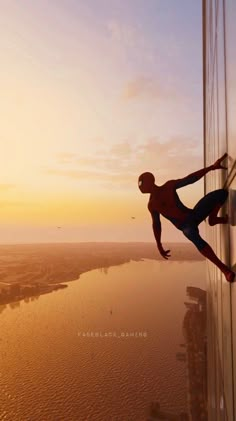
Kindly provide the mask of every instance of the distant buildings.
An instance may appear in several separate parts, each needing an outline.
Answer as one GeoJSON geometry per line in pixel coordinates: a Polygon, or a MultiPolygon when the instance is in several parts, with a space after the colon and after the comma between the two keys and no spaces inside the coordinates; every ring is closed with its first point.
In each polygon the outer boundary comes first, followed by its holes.
{"type": "Polygon", "coordinates": [[[64,284],[54,284],[40,283],[38,282],[30,284],[25,284],[15,283],[11,284],[0,282],[0,304],[5,304],[10,303],[14,301],[18,301],[26,298],[35,296],[51,292],[58,289],[66,288],[68,286],[64,284]]]}

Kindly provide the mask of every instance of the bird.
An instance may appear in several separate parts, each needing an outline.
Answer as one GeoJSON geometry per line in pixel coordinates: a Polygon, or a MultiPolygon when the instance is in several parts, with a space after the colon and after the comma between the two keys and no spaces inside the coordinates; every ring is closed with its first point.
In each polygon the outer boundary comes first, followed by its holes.
{"type": "Polygon", "coordinates": [[[58,226],[57,229],[61,229],[63,227],[58,226]]]}
{"type": "Polygon", "coordinates": [[[135,219],[135,216],[131,216],[131,219],[135,219]]]}

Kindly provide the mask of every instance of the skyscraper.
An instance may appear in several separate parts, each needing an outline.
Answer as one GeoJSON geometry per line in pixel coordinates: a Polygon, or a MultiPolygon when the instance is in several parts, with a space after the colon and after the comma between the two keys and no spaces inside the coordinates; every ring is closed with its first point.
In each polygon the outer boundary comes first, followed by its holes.
{"type": "MultiPolygon", "coordinates": [[[[228,202],[221,212],[229,214],[229,224],[210,227],[206,221],[206,231],[207,239],[219,258],[236,270],[236,182],[235,174],[236,142],[236,6],[236,0],[203,0],[203,76],[204,120],[204,154],[205,166],[210,165],[226,152],[228,153],[228,171],[221,170],[209,172],[205,179],[205,193],[223,187],[227,187],[229,192],[228,202]]],[[[216,266],[207,261],[207,297],[208,319],[208,406],[209,420],[236,420],[236,283],[229,284],[216,266]]]]}

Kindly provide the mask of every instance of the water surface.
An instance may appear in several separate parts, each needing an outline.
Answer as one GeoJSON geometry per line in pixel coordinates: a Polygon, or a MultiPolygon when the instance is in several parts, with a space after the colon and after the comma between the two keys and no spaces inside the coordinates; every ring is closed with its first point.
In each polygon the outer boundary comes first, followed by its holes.
{"type": "Polygon", "coordinates": [[[41,296],[37,299],[19,302],[0,308],[0,419],[12,421],[81,421],[138,421],[147,420],[151,401],[159,401],[162,409],[175,413],[186,410],[187,406],[187,385],[185,364],[176,360],[176,354],[179,350],[179,344],[184,341],[182,331],[182,323],[185,312],[186,286],[196,286],[205,289],[205,262],[171,262],[147,260],[139,262],[132,262],[112,267],[107,270],[93,270],[82,275],[79,280],[68,283],[68,288],[41,296]],[[104,336],[110,333],[117,336],[104,336]],[[137,337],[131,335],[136,333],[137,337]]]}

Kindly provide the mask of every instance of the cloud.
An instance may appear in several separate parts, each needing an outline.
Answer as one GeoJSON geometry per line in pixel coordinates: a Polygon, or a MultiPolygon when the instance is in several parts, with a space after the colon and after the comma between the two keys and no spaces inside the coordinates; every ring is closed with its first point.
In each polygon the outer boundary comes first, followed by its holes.
{"type": "Polygon", "coordinates": [[[3,208],[15,207],[24,206],[27,204],[21,201],[17,201],[5,200],[0,200],[0,206],[1,210],[3,208]]]}
{"type": "Polygon", "coordinates": [[[132,26],[112,20],[112,21],[108,22],[107,25],[107,29],[112,41],[124,45],[124,46],[133,48],[137,43],[138,34],[137,29],[133,26],[132,26]]]}
{"type": "Polygon", "coordinates": [[[50,175],[56,175],[69,177],[74,179],[87,180],[93,180],[98,178],[102,178],[102,179],[107,176],[107,173],[103,173],[95,171],[92,171],[80,169],[73,169],[69,170],[65,169],[49,169],[45,171],[47,172],[46,173],[50,175]]]}
{"type": "Polygon", "coordinates": [[[57,155],[60,163],[63,164],[71,163],[75,159],[77,155],[73,153],[63,152],[65,153],[60,153],[57,155]]]}
{"type": "Polygon", "coordinates": [[[15,186],[14,184],[0,183],[0,192],[8,191],[9,190],[16,187],[15,186]]]}
{"type": "Polygon", "coordinates": [[[45,172],[48,173],[46,174],[63,176],[83,181],[115,181],[120,182],[118,181],[133,180],[135,177],[135,175],[131,173],[113,173],[83,170],[77,169],[70,170],[58,169],[49,169],[45,172]]]}
{"type": "Polygon", "coordinates": [[[77,154],[73,154],[65,152],[57,155],[59,164],[70,164],[75,165],[80,167],[84,167],[92,169],[97,168],[109,170],[117,168],[117,161],[120,161],[120,165],[125,168],[127,160],[129,160],[134,152],[130,142],[126,141],[121,141],[121,142],[111,145],[110,149],[104,148],[100,148],[95,150],[95,155],[91,156],[82,156],[77,154]]]}
{"type": "Polygon", "coordinates": [[[110,20],[106,25],[106,29],[108,33],[108,38],[111,42],[111,46],[112,52],[116,52],[119,56],[121,60],[129,61],[130,59],[135,60],[139,63],[147,62],[150,66],[150,62],[154,62],[155,57],[156,45],[153,48],[152,40],[148,39],[140,24],[129,24],[116,20],[110,20]]]}
{"type": "Polygon", "coordinates": [[[130,81],[126,84],[125,85],[122,91],[121,97],[126,100],[130,100],[135,99],[139,97],[158,98],[163,97],[164,94],[163,89],[158,86],[158,83],[151,78],[145,77],[139,77],[131,81],[130,81]]]}
{"type": "MultiPolygon", "coordinates": [[[[121,99],[130,101],[131,100],[139,99],[158,100],[160,99],[162,101],[166,99],[171,99],[171,101],[176,100],[180,98],[180,94],[176,90],[173,85],[170,84],[167,79],[161,82],[156,79],[152,77],[144,76],[141,75],[125,83],[121,91],[121,99]]],[[[182,95],[181,98],[182,101],[182,95]]]]}
{"type": "Polygon", "coordinates": [[[122,158],[122,157],[126,159],[131,157],[132,152],[132,148],[129,142],[127,141],[123,141],[125,142],[121,142],[112,146],[110,150],[111,155],[115,156],[116,157],[122,158]]]}
{"type": "Polygon", "coordinates": [[[137,162],[140,166],[148,168],[152,171],[157,170],[162,176],[167,175],[172,178],[176,178],[180,176],[184,176],[186,172],[193,172],[197,170],[202,161],[201,154],[198,143],[193,139],[173,138],[165,142],[161,142],[155,138],[150,138],[145,144],[140,146],[137,152],[137,162]]]}
{"type": "Polygon", "coordinates": [[[127,141],[120,142],[103,151],[103,155],[95,156],[88,156],[80,157],[75,154],[71,158],[70,165],[73,168],[66,169],[58,168],[45,170],[48,174],[66,177],[79,180],[99,183],[100,185],[110,187],[115,185],[126,188],[133,188],[137,181],[138,176],[145,171],[151,171],[158,177],[158,181],[162,183],[172,178],[179,178],[197,170],[203,166],[201,151],[199,149],[199,142],[193,139],[181,138],[172,138],[165,142],[161,142],[158,138],[155,137],[147,139],[145,143],[137,145],[127,141]]]}

